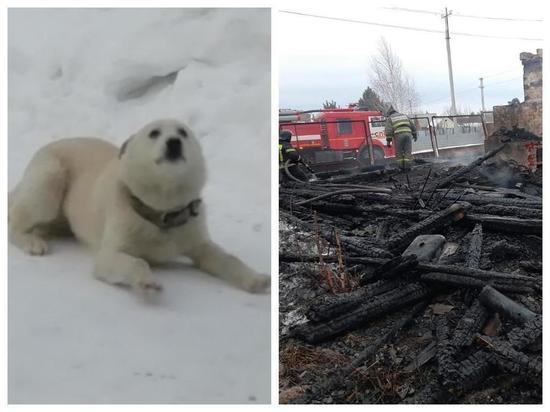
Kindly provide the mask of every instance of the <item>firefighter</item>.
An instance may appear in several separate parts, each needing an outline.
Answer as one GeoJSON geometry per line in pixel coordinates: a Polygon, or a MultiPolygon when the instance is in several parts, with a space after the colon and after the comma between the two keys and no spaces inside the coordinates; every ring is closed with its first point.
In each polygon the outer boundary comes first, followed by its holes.
{"type": "Polygon", "coordinates": [[[385,130],[386,138],[389,148],[393,141],[396,159],[403,169],[409,168],[409,164],[412,159],[412,140],[417,141],[417,132],[414,123],[405,115],[398,112],[391,105],[387,112],[385,130]]]}
{"type": "Polygon", "coordinates": [[[294,177],[299,180],[307,182],[309,180],[308,177],[301,168],[300,165],[305,163],[296,150],[290,144],[292,135],[289,131],[284,130],[280,132],[279,139],[279,181],[286,181],[292,178],[288,176],[288,172],[294,177]]]}

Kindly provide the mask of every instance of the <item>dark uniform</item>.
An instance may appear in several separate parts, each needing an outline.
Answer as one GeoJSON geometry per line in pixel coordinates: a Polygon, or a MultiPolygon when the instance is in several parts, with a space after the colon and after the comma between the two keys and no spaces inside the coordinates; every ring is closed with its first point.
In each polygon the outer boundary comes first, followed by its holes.
{"type": "Polygon", "coordinates": [[[386,118],[385,132],[388,145],[389,146],[393,140],[396,159],[403,167],[408,167],[408,163],[412,158],[412,140],[417,141],[417,132],[414,123],[405,115],[398,112],[391,106],[387,113],[386,118]]]}
{"type": "Polygon", "coordinates": [[[288,131],[281,131],[279,137],[279,181],[291,180],[285,169],[287,169],[290,174],[301,181],[308,181],[308,176],[301,170],[300,165],[303,161],[301,157],[296,150],[292,147],[291,142],[292,134],[288,131]]]}

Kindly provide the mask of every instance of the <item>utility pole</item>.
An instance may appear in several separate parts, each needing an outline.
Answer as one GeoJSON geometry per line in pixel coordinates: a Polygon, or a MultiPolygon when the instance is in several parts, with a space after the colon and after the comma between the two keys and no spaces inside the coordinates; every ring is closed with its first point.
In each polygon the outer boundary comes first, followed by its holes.
{"type": "Polygon", "coordinates": [[[448,12],[446,7],[445,9],[445,14],[441,17],[445,19],[445,27],[446,43],[448,62],[448,67],[450,87],[451,97],[451,113],[456,116],[456,106],[454,88],[454,83],[453,78],[451,57],[450,42],[449,26],[448,21],[448,17],[453,11],[448,12]]]}
{"type": "Polygon", "coordinates": [[[484,94],[484,90],[483,77],[479,78],[480,82],[480,86],[479,87],[481,91],[481,96],[482,108],[482,112],[486,111],[485,110],[484,94]]]}
{"type": "Polygon", "coordinates": [[[409,114],[413,115],[411,114],[413,114],[412,105],[412,99],[408,99],[409,107],[409,114]]]}

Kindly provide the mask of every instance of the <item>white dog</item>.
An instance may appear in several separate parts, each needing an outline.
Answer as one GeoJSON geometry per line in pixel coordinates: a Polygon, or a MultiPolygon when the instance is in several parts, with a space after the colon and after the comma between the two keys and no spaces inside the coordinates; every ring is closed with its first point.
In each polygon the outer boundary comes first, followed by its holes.
{"type": "Polygon", "coordinates": [[[141,290],[160,290],[162,286],[154,280],[149,264],[171,261],[181,255],[188,256],[199,269],[226,280],[243,289],[252,292],[263,292],[269,290],[270,278],[254,271],[237,258],[228,254],[211,241],[207,229],[205,208],[201,198],[201,192],[206,180],[205,164],[199,143],[190,128],[176,120],[158,120],[147,125],[126,141],[119,150],[108,142],[94,138],[72,138],[60,140],[41,148],[35,155],[28,166],[21,181],[9,196],[9,237],[11,242],[26,252],[35,255],[47,253],[47,244],[44,237],[60,227],[68,227],[77,238],[89,245],[97,252],[94,274],[97,278],[112,284],[131,286],[141,290]]]}

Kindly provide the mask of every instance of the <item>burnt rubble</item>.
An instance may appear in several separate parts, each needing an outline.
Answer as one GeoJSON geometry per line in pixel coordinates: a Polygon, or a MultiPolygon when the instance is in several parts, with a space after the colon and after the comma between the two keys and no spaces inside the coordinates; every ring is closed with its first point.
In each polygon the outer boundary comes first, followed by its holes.
{"type": "Polygon", "coordinates": [[[495,164],[494,149],[482,158],[464,162],[428,161],[416,162],[407,173],[390,165],[383,169],[338,175],[323,174],[323,179],[305,183],[293,182],[280,186],[280,403],[542,403],[542,171],[529,172],[512,162],[495,164]],[[498,170],[508,179],[492,178],[491,170],[498,170]]]}

